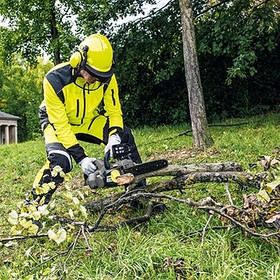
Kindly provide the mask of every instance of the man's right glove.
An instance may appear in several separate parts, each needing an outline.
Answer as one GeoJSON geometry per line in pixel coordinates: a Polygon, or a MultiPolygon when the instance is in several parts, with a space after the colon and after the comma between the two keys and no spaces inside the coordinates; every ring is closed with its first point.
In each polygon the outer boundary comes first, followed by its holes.
{"type": "Polygon", "coordinates": [[[97,160],[95,158],[91,158],[87,157],[85,158],[79,162],[79,166],[80,165],[82,169],[84,174],[88,176],[89,174],[94,173],[97,169],[96,165],[93,163],[97,160]]]}
{"type": "Polygon", "coordinates": [[[116,145],[119,145],[121,143],[121,139],[119,135],[117,133],[113,133],[115,134],[112,134],[109,138],[108,142],[104,150],[104,152],[105,154],[110,151],[110,158],[113,158],[113,151],[112,147],[116,145]]]}

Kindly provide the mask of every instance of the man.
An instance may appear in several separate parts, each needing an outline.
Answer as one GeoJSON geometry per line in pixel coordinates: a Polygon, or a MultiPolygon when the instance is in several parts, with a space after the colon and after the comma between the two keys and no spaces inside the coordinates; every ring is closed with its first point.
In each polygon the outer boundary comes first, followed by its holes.
{"type": "Polygon", "coordinates": [[[35,202],[41,205],[49,202],[53,193],[62,182],[65,174],[72,170],[72,158],[81,166],[83,173],[87,176],[96,171],[95,159],[89,157],[77,140],[85,141],[105,146],[105,152],[110,152],[112,157],[112,146],[122,143],[130,146],[131,152],[128,156],[136,163],[140,163],[141,159],[137,150],[134,139],[129,128],[124,127],[118,92],[118,87],[114,71],[115,63],[113,57],[113,50],[111,44],[105,36],[98,34],[93,34],[86,38],[79,46],[79,50],[72,55],[69,62],[57,65],[47,73],[43,81],[44,98],[39,110],[39,115],[45,141],[47,156],[47,161],[35,178],[31,195],[28,199],[28,203],[35,202]]]}

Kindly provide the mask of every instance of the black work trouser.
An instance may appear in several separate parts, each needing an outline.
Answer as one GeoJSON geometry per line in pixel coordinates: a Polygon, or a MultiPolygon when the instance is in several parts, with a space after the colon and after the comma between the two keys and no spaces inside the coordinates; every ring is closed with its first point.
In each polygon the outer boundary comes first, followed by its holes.
{"type": "MultiPolygon", "coordinates": [[[[27,203],[29,204],[35,201],[40,205],[49,203],[50,200],[53,194],[58,187],[64,180],[64,174],[66,174],[72,170],[72,164],[71,157],[65,148],[61,143],[46,143],[47,160],[45,164],[38,173],[33,183],[33,187],[26,200],[27,203]]],[[[141,163],[142,161],[137,148],[134,137],[129,127],[124,127],[123,131],[119,133],[121,140],[121,144],[126,144],[130,146],[131,152],[128,156],[133,162],[137,163],[141,163]]],[[[108,141],[108,131],[105,131],[105,126],[103,133],[105,139],[99,139],[96,142],[96,137],[91,137],[91,135],[85,135],[85,133],[79,134],[78,132],[76,135],[77,139],[96,144],[100,144],[100,140],[102,140],[105,145],[108,141]]],[[[146,184],[146,180],[142,180],[139,184],[140,187],[146,184]]]]}

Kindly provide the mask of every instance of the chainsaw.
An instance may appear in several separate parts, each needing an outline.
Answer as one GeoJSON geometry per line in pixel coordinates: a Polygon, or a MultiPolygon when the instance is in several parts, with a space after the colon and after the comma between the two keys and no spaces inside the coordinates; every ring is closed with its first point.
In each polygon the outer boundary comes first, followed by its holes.
{"type": "Polygon", "coordinates": [[[113,158],[117,160],[114,162],[110,162],[110,150],[105,154],[104,161],[97,158],[94,162],[97,168],[95,172],[89,175],[85,183],[90,186],[90,188],[94,189],[101,188],[107,188],[114,187],[120,185],[126,185],[132,182],[136,176],[138,176],[153,172],[167,167],[169,162],[165,159],[161,159],[137,164],[132,161],[129,156],[131,149],[129,145],[125,144],[121,144],[113,146],[113,158]]]}

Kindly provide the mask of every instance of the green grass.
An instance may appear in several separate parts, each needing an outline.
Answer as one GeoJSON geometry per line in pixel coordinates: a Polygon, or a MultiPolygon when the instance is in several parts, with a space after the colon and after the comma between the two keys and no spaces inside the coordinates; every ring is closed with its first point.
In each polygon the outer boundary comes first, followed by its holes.
{"type": "MultiPolygon", "coordinates": [[[[44,260],[67,249],[70,240],[59,245],[46,238],[14,242],[11,247],[1,246],[0,251],[0,279],[33,279],[56,279],[103,279],[145,279],[149,280],[154,279],[229,280],[249,280],[280,279],[279,267],[280,259],[278,252],[271,246],[257,238],[248,237],[238,230],[207,231],[203,248],[201,245],[201,236],[197,235],[188,236],[187,234],[203,228],[208,218],[207,214],[184,205],[166,201],[169,209],[162,214],[152,217],[148,223],[134,227],[124,227],[114,232],[102,232],[91,234],[89,240],[93,252],[85,251],[86,244],[83,238],[79,239],[76,249],[66,263],[67,271],[66,275],[61,275],[65,256],[56,256],[53,260],[40,265],[44,260]],[[184,264],[180,267],[166,265],[167,259],[182,260],[184,264]]],[[[247,125],[227,127],[211,127],[211,133],[216,144],[207,151],[198,153],[191,150],[192,137],[188,136],[175,137],[178,134],[191,128],[187,126],[164,126],[155,128],[147,127],[133,131],[143,160],[166,157],[172,164],[189,164],[194,163],[235,161],[241,163],[245,170],[249,168],[249,163],[256,162],[260,154],[271,154],[274,147],[279,146],[280,114],[268,114],[244,120],[240,119],[228,120],[228,124],[247,121],[247,125]],[[163,140],[173,136],[172,140],[163,140]]],[[[17,203],[23,200],[26,192],[30,190],[35,175],[45,161],[45,153],[43,140],[5,146],[0,146],[0,185],[1,235],[9,234],[8,213],[16,207],[17,203]]],[[[190,197],[196,200],[210,195],[225,203],[227,198],[222,184],[197,184],[188,188],[182,197],[190,197]]],[[[93,193],[83,186],[80,168],[76,166],[72,172],[72,181],[67,184],[74,192],[78,190],[86,195],[86,201],[110,194],[111,190],[99,190],[93,193]]],[[[55,195],[56,207],[52,213],[65,214],[71,206],[62,195],[66,192],[66,186],[62,186],[55,195]]],[[[122,210],[118,215],[108,215],[105,219],[107,223],[116,222],[134,214],[130,211],[122,210]]],[[[102,147],[83,143],[89,155],[102,158],[103,152],[102,147]]],[[[235,201],[239,201],[245,191],[241,191],[236,185],[230,185],[231,192],[235,201]]],[[[212,220],[211,225],[222,225],[217,217],[212,220]]],[[[98,216],[94,215],[91,219],[93,223],[98,216]]],[[[172,195],[181,196],[176,191],[172,195]]],[[[51,226],[53,222],[49,222],[46,227],[51,226]]],[[[255,190],[246,190],[247,193],[255,190]]]]}

